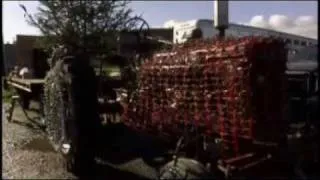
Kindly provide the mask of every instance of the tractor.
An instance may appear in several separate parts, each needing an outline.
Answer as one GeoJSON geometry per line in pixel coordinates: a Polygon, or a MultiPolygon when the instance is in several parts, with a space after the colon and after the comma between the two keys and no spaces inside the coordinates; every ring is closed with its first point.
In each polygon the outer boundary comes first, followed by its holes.
{"type": "MultiPolygon", "coordinates": [[[[157,168],[159,179],[229,178],[270,176],[275,177],[305,176],[302,170],[300,160],[292,163],[288,151],[293,139],[302,141],[298,131],[288,133],[288,113],[287,80],[286,72],[287,52],[284,42],[278,39],[261,37],[219,38],[206,41],[195,38],[182,45],[174,45],[158,39],[155,40],[162,43],[162,49],[158,49],[159,42],[154,44],[155,38],[148,36],[148,24],[141,17],[142,26],[135,31],[138,43],[136,53],[129,58],[119,54],[119,47],[112,56],[103,57],[120,68],[117,73],[110,73],[108,77],[103,75],[103,61],[95,68],[90,64],[89,57],[80,50],[65,46],[60,49],[61,54],[54,57],[50,63],[51,67],[45,79],[44,88],[44,120],[49,137],[55,148],[65,156],[67,168],[80,176],[90,177],[94,171],[96,152],[101,142],[100,138],[104,132],[103,124],[113,128],[115,123],[139,134],[145,134],[155,137],[165,144],[166,152],[156,153],[167,157],[157,168]]],[[[144,159],[152,159],[153,153],[143,152],[144,159]]],[[[122,136],[123,130],[117,133],[109,133],[110,137],[122,136]]],[[[194,32],[196,37],[201,33],[194,32]]]]}

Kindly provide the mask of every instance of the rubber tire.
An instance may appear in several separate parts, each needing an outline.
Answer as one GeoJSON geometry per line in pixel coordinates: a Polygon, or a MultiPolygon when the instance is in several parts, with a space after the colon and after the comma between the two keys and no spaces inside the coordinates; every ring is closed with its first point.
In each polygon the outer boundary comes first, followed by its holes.
{"type": "MultiPolygon", "coordinates": [[[[93,68],[86,63],[86,59],[81,59],[81,57],[76,57],[62,62],[62,64],[68,64],[67,71],[64,75],[65,83],[65,88],[67,91],[68,101],[67,99],[68,108],[70,108],[71,115],[68,119],[66,126],[66,138],[71,145],[70,154],[64,155],[65,159],[64,163],[67,171],[77,176],[86,178],[89,174],[88,173],[94,164],[93,165],[94,159],[93,151],[88,150],[88,146],[84,149],[85,145],[95,145],[95,139],[91,138],[96,138],[94,135],[98,129],[97,120],[99,119],[98,112],[97,84],[95,74],[93,68]],[[88,123],[87,119],[91,119],[91,123],[88,123]]],[[[58,68],[60,62],[57,61],[55,66],[58,68]]]]}
{"type": "MultiPolygon", "coordinates": [[[[79,124],[80,129],[76,129],[77,133],[71,133],[67,129],[71,142],[71,153],[65,159],[68,171],[79,177],[83,176],[85,179],[88,175],[87,172],[83,172],[84,170],[90,172],[93,167],[94,157],[92,154],[93,153],[91,149],[89,151],[88,147],[84,148],[83,142],[90,143],[90,145],[95,145],[95,139],[91,139],[96,137],[92,134],[99,130],[98,124],[85,123],[85,130],[81,129],[83,126],[82,121],[84,117],[89,117],[93,122],[95,118],[99,118],[98,113],[98,103],[97,90],[94,88],[97,87],[97,83],[94,71],[92,67],[81,64],[76,64],[78,59],[76,59],[75,64],[72,63],[69,69],[72,75],[72,79],[70,89],[71,96],[72,102],[68,103],[72,103],[74,118],[80,118],[73,121],[79,124]],[[95,128],[93,133],[92,128],[95,128]],[[81,144],[76,143],[81,141],[81,144]]],[[[78,127],[74,125],[66,125],[69,126],[78,127]]]]}
{"type": "MultiPolygon", "coordinates": [[[[60,144],[57,144],[57,142],[52,142],[54,141],[49,140],[52,145],[54,150],[61,154],[64,158],[64,160],[63,165],[67,172],[77,175],[76,169],[76,165],[74,160],[75,156],[74,157],[74,152],[71,151],[70,154],[65,155],[61,152],[61,148],[60,144]]],[[[76,113],[75,109],[73,108],[71,107],[74,107],[74,103],[68,99],[69,100],[61,99],[59,100],[62,101],[66,101],[64,102],[68,105],[64,107],[71,108],[70,110],[72,113],[72,114],[76,113]]],[[[67,97],[70,97],[70,92],[72,81],[70,85],[70,83],[65,84],[64,88],[67,90],[67,97]]],[[[68,136],[72,133],[68,132],[65,132],[67,133],[65,138],[71,140],[71,144],[73,144],[72,140],[73,137],[68,136]]],[[[45,106],[45,103],[51,103],[49,102],[45,102],[43,96],[42,98],[43,106],[45,106]]],[[[60,66],[61,65],[57,61],[54,68],[58,68],[56,66],[60,66]]],[[[49,76],[52,76],[52,74],[48,73],[49,76]]],[[[70,117],[67,119],[71,118],[74,119],[74,117],[70,117]]],[[[49,92],[49,94],[53,93],[55,92],[49,92]]],[[[67,127],[67,125],[65,122],[65,127],[67,127]]],[[[45,116],[44,112],[43,110],[43,115],[45,116]]],[[[66,77],[66,74],[64,74],[65,76],[63,77],[66,77]]],[[[52,71],[53,71],[53,69],[49,70],[52,71]]],[[[63,61],[62,64],[64,64],[63,61]]],[[[46,124],[46,122],[43,123],[46,124]]],[[[68,131],[68,130],[69,129],[65,130],[68,131]]],[[[57,83],[59,82],[54,82],[57,83]]]]}

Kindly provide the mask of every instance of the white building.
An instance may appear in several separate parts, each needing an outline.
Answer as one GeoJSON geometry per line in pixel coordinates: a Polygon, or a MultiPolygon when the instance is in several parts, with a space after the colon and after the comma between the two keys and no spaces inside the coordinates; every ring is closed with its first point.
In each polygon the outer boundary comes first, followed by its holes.
{"type": "MultiPolygon", "coordinates": [[[[293,50],[297,50],[305,46],[315,45],[319,42],[315,39],[305,37],[286,33],[271,30],[238,24],[234,24],[230,23],[228,28],[225,33],[227,37],[228,36],[240,37],[245,36],[273,36],[281,38],[288,43],[289,49],[293,50]]],[[[197,28],[201,29],[203,34],[203,38],[211,38],[218,35],[218,30],[214,28],[213,20],[199,19],[201,20],[194,20],[183,22],[177,23],[173,25],[174,31],[173,39],[173,43],[184,43],[190,36],[193,30],[197,28]]]]}

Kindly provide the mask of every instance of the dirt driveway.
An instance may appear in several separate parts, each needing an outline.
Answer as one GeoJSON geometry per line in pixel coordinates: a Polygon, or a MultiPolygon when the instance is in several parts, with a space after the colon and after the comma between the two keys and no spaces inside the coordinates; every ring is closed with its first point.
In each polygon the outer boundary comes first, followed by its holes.
{"type": "MultiPolygon", "coordinates": [[[[3,137],[2,141],[3,153],[2,159],[3,165],[2,174],[4,179],[23,179],[27,178],[34,179],[66,179],[75,178],[74,176],[64,170],[62,157],[54,151],[46,139],[42,130],[37,126],[35,124],[28,121],[20,107],[16,107],[13,117],[13,122],[9,123],[5,118],[4,109],[8,105],[3,103],[2,116],[3,137]]],[[[35,118],[37,117],[36,113],[29,112],[30,117],[35,118]]]]}

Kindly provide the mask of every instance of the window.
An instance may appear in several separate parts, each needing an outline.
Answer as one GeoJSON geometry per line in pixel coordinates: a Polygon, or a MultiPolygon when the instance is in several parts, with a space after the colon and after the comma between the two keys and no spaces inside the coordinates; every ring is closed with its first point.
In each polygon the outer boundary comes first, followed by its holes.
{"type": "Polygon", "coordinates": [[[294,40],[294,45],[299,45],[299,41],[298,40],[294,40]]]}
{"type": "Polygon", "coordinates": [[[176,39],[176,43],[178,43],[178,39],[176,39]]]}
{"type": "Polygon", "coordinates": [[[292,43],[291,39],[286,39],[286,41],[284,41],[288,44],[291,44],[292,43]]]}
{"type": "Polygon", "coordinates": [[[183,39],[186,39],[187,37],[187,33],[185,31],[182,36],[183,39]]]}
{"type": "Polygon", "coordinates": [[[309,46],[313,45],[310,41],[308,44],[309,46]]]}
{"type": "Polygon", "coordinates": [[[306,41],[301,41],[301,45],[304,46],[306,46],[306,41]]]}
{"type": "Polygon", "coordinates": [[[295,56],[292,57],[291,61],[298,61],[303,60],[308,61],[312,61],[316,62],[317,61],[318,51],[317,47],[315,46],[311,47],[306,47],[302,48],[297,52],[295,56]]]}
{"type": "Polygon", "coordinates": [[[179,35],[179,33],[180,32],[176,31],[176,35],[179,35]]]}

